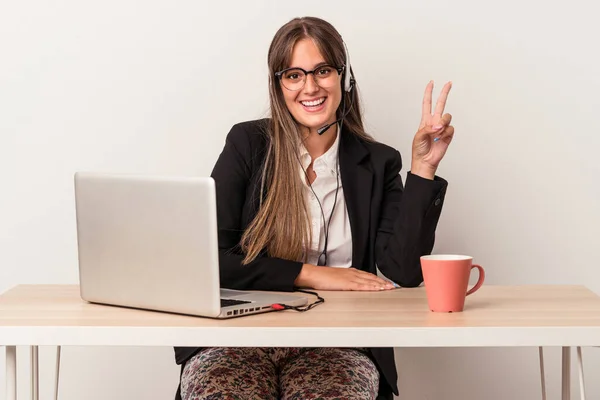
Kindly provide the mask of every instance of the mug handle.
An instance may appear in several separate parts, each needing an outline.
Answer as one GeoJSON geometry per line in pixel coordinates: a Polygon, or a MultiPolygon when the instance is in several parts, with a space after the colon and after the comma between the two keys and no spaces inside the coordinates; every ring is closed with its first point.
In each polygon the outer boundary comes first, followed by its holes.
{"type": "Polygon", "coordinates": [[[485,273],[483,268],[479,265],[472,265],[471,270],[471,272],[473,268],[477,268],[479,271],[479,278],[477,282],[474,287],[467,291],[466,296],[472,294],[480,288],[484,282],[485,277],[485,273]]]}

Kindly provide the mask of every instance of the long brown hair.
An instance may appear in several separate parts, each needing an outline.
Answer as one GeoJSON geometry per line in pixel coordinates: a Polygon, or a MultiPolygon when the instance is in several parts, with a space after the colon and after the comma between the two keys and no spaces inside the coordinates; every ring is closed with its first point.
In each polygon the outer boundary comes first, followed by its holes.
{"type": "MultiPolygon", "coordinates": [[[[265,248],[269,256],[297,261],[307,261],[304,246],[312,242],[312,233],[308,224],[310,215],[304,198],[303,185],[299,171],[299,142],[301,131],[288,109],[286,105],[279,79],[274,76],[276,72],[289,67],[294,46],[300,39],[311,38],[328,64],[338,66],[346,65],[344,46],[341,36],[331,24],[321,19],[313,17],[304,17],[291,20],[279,29],[272,40],[268,53],[269,87],[271,118],[265,133],[268,137],[268,147],[262,171],[261,200],[259,211],[242,236],[241,245],[245,255],[244,264],[251,263],[265,248]]],[[[358,93],[356,85],[350,93],[343,90],[343,77],[341,78],[342,100],[337,111],[337,119],[342,117],[342,104],[346,104],[346,115],[343,121],[344,129],[368,142],[373,140],[364,130],[358,93]]],[[[345,73],[349,72],[346,66],[345,73]]]]}

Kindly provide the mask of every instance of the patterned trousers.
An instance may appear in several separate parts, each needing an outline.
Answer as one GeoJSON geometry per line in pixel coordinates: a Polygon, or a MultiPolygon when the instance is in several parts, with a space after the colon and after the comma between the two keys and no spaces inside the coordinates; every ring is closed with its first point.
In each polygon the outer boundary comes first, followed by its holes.
{"type": "Polygon", "coordinates": [[[351,400],[367,400],[376,398],[379,385],[379,374],[375,365],[362,349],[340,348],[208,348],[201,351],[189,360],[184,367],[181,379],[181,394],[183,400],[307,400],[311,399],[328,400],[338,399],[351,400]]]}

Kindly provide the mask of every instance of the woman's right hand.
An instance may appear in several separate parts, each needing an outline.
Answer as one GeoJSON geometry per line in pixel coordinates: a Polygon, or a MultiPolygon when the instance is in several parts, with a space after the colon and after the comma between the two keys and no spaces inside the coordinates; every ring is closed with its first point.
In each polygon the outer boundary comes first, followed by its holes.
{"type": "Polygon", "coordinates": [[[377,291],[394,289],[394,284],[373,274],[353,268],[341,268],[322,266],[317,266],[309,264],[304,264],[300,273],[294,282],[295,286],[310,288],[318,290],[346,291],[350,290],[357,291],[377,291]]]}

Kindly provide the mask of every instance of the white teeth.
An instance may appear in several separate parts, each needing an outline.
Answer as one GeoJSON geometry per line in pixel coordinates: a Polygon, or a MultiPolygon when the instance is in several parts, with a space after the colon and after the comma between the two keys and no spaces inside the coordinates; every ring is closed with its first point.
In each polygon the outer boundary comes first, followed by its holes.
{"type": "Polygon", "coordinates": [[[317,106],[321,104],[325,101],[325,99],[324,97],[317,100],[311,101],[302,101],[301,103],[306,106],[312,107],[317,106]]]}

